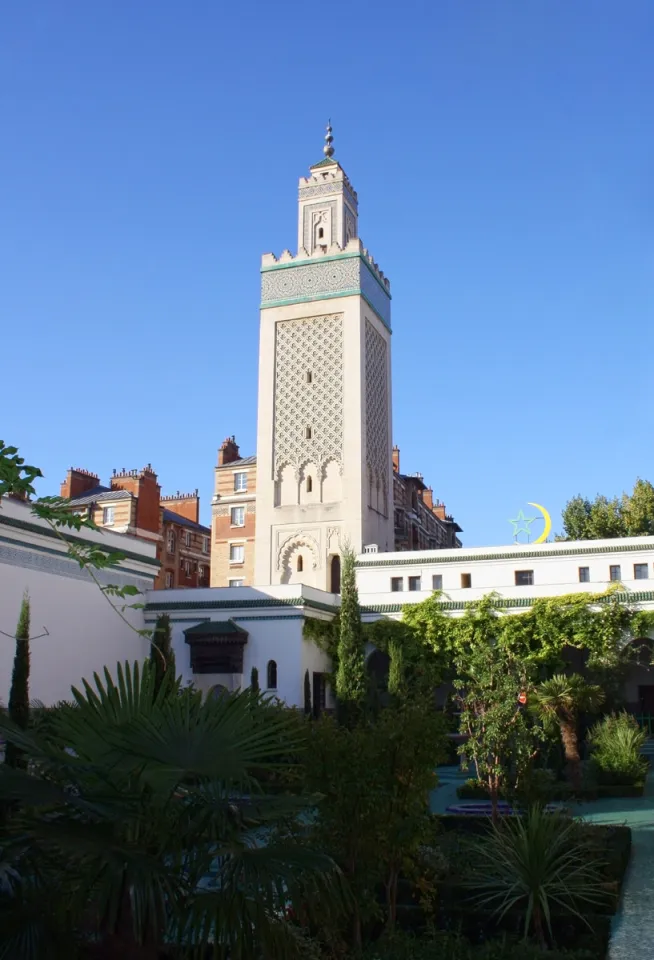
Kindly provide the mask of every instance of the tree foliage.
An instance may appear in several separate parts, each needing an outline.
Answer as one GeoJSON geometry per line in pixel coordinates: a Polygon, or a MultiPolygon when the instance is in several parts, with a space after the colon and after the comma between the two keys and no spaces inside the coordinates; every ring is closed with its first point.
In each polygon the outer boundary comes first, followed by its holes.
{"type": "Polygon", "coordinates": [[[466,612],[460,623],[460,640],[455,653],[456,676],[454,680],[455,696],[460,709],[460,729],[467,737],[459,752],[474,764],[477,780],[485,785],[491,800],[493,821],[497,820],[500,791],[508,785],[515,786],[537,753],[541,731],[529,721],[519,698],[528,689],[534,668],[529,660],[516,656],[510,646],[499,642],[502,623],[490,597],[466,612]]]}
{"type": "Polygon", "coordinates": [[[307,789],[321,796],[310,834],[315,846],[326,851],[341,868],[350,885],[353,895],[348,927],[341,932],[351,945],[360,947],[365,923],[381,916],[376,890],[382,885],[387,895],[383,919],[389,928],[394,926],[399,873],[410,874],[421,844],[425,842],[431,827],[428,802],[429,792],[436,784],[435,767],[444,757],[444,723],[430,701],[413,698],[396,702],[380,712],[373,722],[359,722],[349,727],[340,725],[328,716],[312,725],[309,749],[306,754],[307,789]]]}
{"type": "Polygon", "coordinates": [[[355,554],[348,548],[343,553],[341,583],[341,600],[339,624],[338,657],[335,679],[335,691],[337,699],[351,716],[356,710],[361,708],[365,700],[367,687],[365,667],[365,643],[362,626],[355,572],[355,554]]]}
{"type": "Polygon", "coordinates": [[[620,537],[654,535],[654,486],[648,481],[638,478],[631,494],[623,493],[621,497],[609,497],[599,494],[592,501],[580,495],[575,496],[567,503],[562,515],[564,532],[562,539],[573,540],[606,539],[620,537]]]}
{"type": "MultiPolygon", "coordinates": [[[[30,657],[30,602],[29,597],[26,592],[22,599],[20,613],[15,635],[15,652],[8,708],[9,716],[18,727],[24,730],[28,728],[30,716],[29,689],[30,657]]],[[[9,741],[6,751],[6,762],[12,767],[24,767],[26,763],[24,755],[17,746],[9,741]]]]}
{"type": "Polygon", "coordinates": [[[306,743],[305,724],[291,712],[260,703],[255,708],[248,692],[215,699],[164,684],[156,694],[153,664],[149,660],[141,667],[119,667],[116,681],[108,674],[74,692],[75,704],[56,711],[56,738],[45,740],[0,717],[0,730],[35,762],[33,775],[0,764],[0,799],[21,807],[9,820],[3,843],[4,872],[10,887],[0,897],[0,955],[34,960],[74,956],[81,943],[96,940],[98,956],[157,957],[166,940],[180,957],[206,956],[206,946],[213,943],[213,957],[253,960],[304,956],[301,943],[287,917],[289,907],[327,916],[342,908],[344,893],[339,872],[329,857],[307,845],[271,840],[271,830],[278,822],[301,815],[309,801],[307,797],[264,793],[260,774],[278,769],[280,749],[300,751],[306,743]]]}
{"type": "Polygon", "coordinates": [[[559,726],[569,779],[575,790],[582,786],[582,770],[578,739],[578,716],[583,711],[596,711],[604,701],[604,694],[600,686],[589,684],[580,674],[565,675],[557,674],[542,683],[536,688],[534,696],[534,706],[543,716],[552,718],[559,726]]]}
{"type": "Polygon", "coordinates": [[[153,647],[151,655],[154,671],[154,680],[155,694],[158,693],[163,683],[167,681],[174,681],[176,677],[176,668],[175,657],[171,641],[171,632],[170,619],[167,614],[163,614],[158,617],[153,634],[153,647]]]}

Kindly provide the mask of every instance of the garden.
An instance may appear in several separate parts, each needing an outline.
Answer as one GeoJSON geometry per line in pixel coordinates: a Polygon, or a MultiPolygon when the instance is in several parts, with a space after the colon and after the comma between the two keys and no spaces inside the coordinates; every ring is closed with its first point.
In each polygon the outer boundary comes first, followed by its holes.
{"type": "Polygon", "coordinates": [[[209,699],[177,680],[168,620],[162,616],[152,637],[152,656],[141,665],[120,664],[72,690],[70,701],[48,708],[29,702],[29,598],[25,598],[15,636],[16,651],[10,701],[0,715],[0,733],[7,742],[5,762],[0,765],[0,960],[219,958],[223,960],[428,960],[601,960],[607,956],[610,922],[618,907],[632,840],[628,827],[590,825],[573,817],[578,798],[638,795],[648,768],[641,752],[644,735],[620,703],[621,677],[636,649],[629,641],[652,632],[651,616],[626,605],[616,593],[540,600],[520,614],[510,613],[491,595],[452,618],[438,593],[405,611],[401,621],[363,622],[356,589],[354,556],[343,558],[341,610],[333,622],[306,620],[306,634],[332,656],[336,710],[315,718],[307,681],[304,710],[292,709],[259,693],[256,673],[243,691],[209,699]],[[465,764],[471,779],[460,787],[460,803],[482,803],[482,814],[429,812],[439,766],[465,764]],[[366,662],[366,645],[372,642],[388,669],[373,673],[366,662]],[[445,709],[436,708],[435,689],[448,690],[445,709]]]}

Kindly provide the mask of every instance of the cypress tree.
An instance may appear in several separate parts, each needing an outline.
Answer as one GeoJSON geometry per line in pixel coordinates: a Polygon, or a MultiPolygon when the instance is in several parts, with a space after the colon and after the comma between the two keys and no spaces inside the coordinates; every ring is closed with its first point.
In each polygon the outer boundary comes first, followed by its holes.
{"type": "Polygon", "coordinates": [[[336,696],[342,709],[341,716],[346,718],[347,723],[357,715],[366,698],[365,647],[355,573],[355,555],[348,547],[343,554],[341,586],[340,629],[338,645],[338,664],[335,681],[336,696]]]}
{"type": "Polygon", "coordinates": [[[312,708],[311,685],[309,672],[308,668],[305,672],[304,681],[304,712],[306,716],[311,716],[312,712],[312,708]]]}
{"type": "MultiPolygon", "coordinates": [[[[19,618],[15,636],[16,644],[8,710],[11,720],[23,729],[27,729],[29,721],[29,688],[30,654],[29,642],[30,626],[30,603],[27,592],[23,596],[19,618]]],[[[23,768],[27,766],[25,757],[20,749],[13,744],[8,742],[6,748],[6,763],[11,766],[23,768]]]]}
{"type": "Polygon", "coordinates": [[[256,666],[251,667],[250,683],[250,687],[253,693],[259,693],[260,689],[258,674],[258,670],[256,666]]]}
{"type": "Polygon", "coordinates": [[[164,614],[157,619],[153,637],[153,642],[157,649],[153,650],[151,656],[155,672],[154,693],[156,698],[164,681],[170,682],[176,679],[176,670],[175,657],[172,647],[171,640],[170,619],[168,615],[164,614]]]}
{"type": "Polygon", "coordinates": [[[390,659],[388,683],[388,692],[397,697],[401,697],[406,694],[405,671],[404,652],[400,641],[394,639],[389,642],[389,651],[390,659]]]}

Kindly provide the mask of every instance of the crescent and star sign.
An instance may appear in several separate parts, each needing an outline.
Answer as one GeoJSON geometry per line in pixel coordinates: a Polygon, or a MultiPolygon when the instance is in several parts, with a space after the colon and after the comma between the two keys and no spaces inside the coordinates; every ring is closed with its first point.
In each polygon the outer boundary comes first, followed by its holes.
{"type": "MultiPolygon", "coordinates": [[[[527,518],[521,508],[516,518],[509,521],[514,527],[513,532],[514,540],[517,544],[520,533],[525,533],[529,539],[531,533],[530,526],[538,517],[527,518]]],[[[528,505],[533,506],[541,512],[544,523],[544,528],[541,534],[533,543],[537,544],[546,542],[547,538],[550,534],[552,525],[551,518],[547,510],[542,505],[529,501],[528,505]]]]}

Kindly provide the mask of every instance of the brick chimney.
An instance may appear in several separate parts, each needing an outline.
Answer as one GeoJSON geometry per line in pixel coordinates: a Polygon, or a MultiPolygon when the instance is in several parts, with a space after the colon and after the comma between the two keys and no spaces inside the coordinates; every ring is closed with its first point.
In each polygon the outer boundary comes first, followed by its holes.
{"type": "Polygon", "coordinates": [[[80,468],[70,468],[67,472],[66,480],[60,485],[60,496],[66,498],[74,498],[82,496],[99,485],[100,481],[99,476],[80,468]]]}
{"type": "Polygon", "coordinates": [[[392,459],[393,469],[394,473],[400,473],[400,450],[398,446],[394,445],[392,449],[392,459]]]}
{"type": "Polygon", "coordinates": [[[425,488],[422,493],[422,497],[423,501],[428,508],[433,511],[433,488],[425,488]]]}
{"type": "Polygon", "coordinates": [[[136,527],[148,531],[158,533],[160,528],[160,487],[157,481],[157,476],[150,464],[139,471],[127,471],[123,468],[120,472],[114,470],[110,483],[111,489],[122,489],[127,491],[137,498],[136,511],[136,527]]]}
{"type": "Polygon", "coordinates": [[[178,491],[176,495],[164,496],[160,498],[161,506],[178,514],[195,523],[199,523],[199,513],[200,505],[198,488],[192,493],[182,494],[178,491]]]}
{"type": "Polygon", "coordinates": [[[239,447],[235,441],[235,437],[232,436],[225,439],[218,451],[218,466],[226,465],[240,459],[239,447]]]}
{"type": "Polygon", "coordinates": [[[433,512],[438,518],[442,520],[446,520],[446,505],[437,500],[433,507],[433,512]]]}

